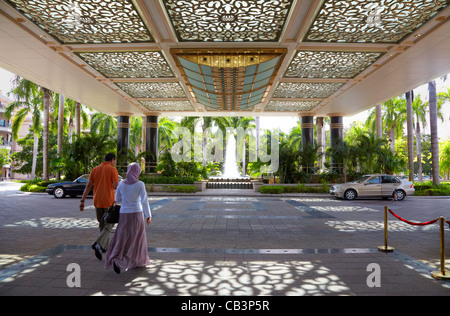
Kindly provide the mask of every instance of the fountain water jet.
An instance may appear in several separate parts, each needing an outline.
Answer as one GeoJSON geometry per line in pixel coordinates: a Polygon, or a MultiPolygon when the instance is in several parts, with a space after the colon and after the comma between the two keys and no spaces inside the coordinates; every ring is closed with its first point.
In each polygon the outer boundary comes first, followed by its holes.
{"type": "Polygon", "coordinates": [[[236,141],[234,135],[230,135],[226,147],[226,154],[224,163],[224,167],[222,176],[216,177],[210,177],[210,181],[208,181],[206,188],[209,189],[253,189],[253,185],[250,180],[249,176],[242,176],[239,171],[237,162],[236,157],[236,141]]]}
{"type": "Polygon", "coordinates": [[[234,135],[230,135],[228,140],[227,143],[226,150],[226,154],[224,164],[224,168],[222,177],[225,178],[240,178],[241,176],[239,172],[237,163],[236,158],[236,143],[234,135]]]}

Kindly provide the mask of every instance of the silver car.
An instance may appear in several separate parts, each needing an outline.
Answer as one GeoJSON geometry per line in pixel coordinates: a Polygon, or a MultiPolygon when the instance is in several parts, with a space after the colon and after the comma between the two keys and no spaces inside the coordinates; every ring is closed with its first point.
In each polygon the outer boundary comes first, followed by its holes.
{"type": "Polygon", "coordinates": [[[394,197],[394,190],[397,195],[397,200],[401,201],[408,195],[414,195],[415,190],[413,182],[401,180],[395,176],[386,174],[374,174],[370,175],[365,175],[355,181],[346,183],[333,185],[330,189],[330,194],[339,198],[343,198],[348,200],[352,200],[358,197],[367,197],[390,198],[394,197]]]}

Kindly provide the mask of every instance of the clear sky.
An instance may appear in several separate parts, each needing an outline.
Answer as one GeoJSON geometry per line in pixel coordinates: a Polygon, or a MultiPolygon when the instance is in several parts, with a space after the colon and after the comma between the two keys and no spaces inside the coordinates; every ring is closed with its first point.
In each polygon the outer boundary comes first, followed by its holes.
{"type": "MultiPolygon", "coordinates": [[[[297,125],[298,117],[261,117],[261,126],[270,130],[278,128],[287,134],[291,129],[297,125]]],[[[439,125],[438,134],[441,139],[450,139],[450,104],[448,101],[444,106],[444,122],[439,121],[439,125]]],[[[1,68],[0,69],[0,89],[5,96],[11,88],[11,80],[15,75],[1,68]]],[[[358,120],[364,122],[370,110],[364,111],[352,117],[344,117],[344,125],[348,126],[353,122],[358,120]]],[[[448,78],[444,83],[440,78],[436,80],[438,92],[447,90],[450,86],[450,75],[449,73],[448,78]]],[[[414,89],[415,95],[420,93],[422,100],[427,101],[428,99],[428,91],[427,84],[414,89]]],[[[429,123],[423,133],[429,133],[429,123]]]]}

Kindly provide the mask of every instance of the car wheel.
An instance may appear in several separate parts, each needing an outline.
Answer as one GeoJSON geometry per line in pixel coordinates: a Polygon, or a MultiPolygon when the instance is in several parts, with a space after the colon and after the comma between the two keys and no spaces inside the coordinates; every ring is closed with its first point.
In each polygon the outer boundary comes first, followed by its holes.
{"type": "Polygon", "coordinates": [[[405,191],[401,190],[397,190],[397,199],[398,201],[402,201],[406,196],[406,195],[405,191]]]}
{"type": "Polygon", "coordinates": [[[354,200],[356,198],[357,194],[355,190],[353,189],[349,189],[345,191],[344,196],[346,200],[354,200]]]}
{"type": "Polygon", "coordinates": [[[64,198],[65,196],[65,192],[64,188],[60,187],[56,187],[53,192],[54,197],[57,198],[64,198]]]}

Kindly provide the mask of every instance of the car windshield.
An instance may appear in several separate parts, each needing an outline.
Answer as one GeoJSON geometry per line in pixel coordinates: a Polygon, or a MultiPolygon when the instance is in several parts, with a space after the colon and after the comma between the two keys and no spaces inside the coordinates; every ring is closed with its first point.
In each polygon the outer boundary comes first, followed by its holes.
{"type": "Polygon", "coordinates": [[[357,179],[357,180],[354,181],[357,183],[361,183],[368,179],[370,176],[362,176],[362,177],[357,179]]]}
{"type": "Polygon", "coordinates": [[[89,174],[84,174],[86,175],[83,175],[78,178],[77,179],[78,182],[88,182],[89,178],[89,174]]]}

